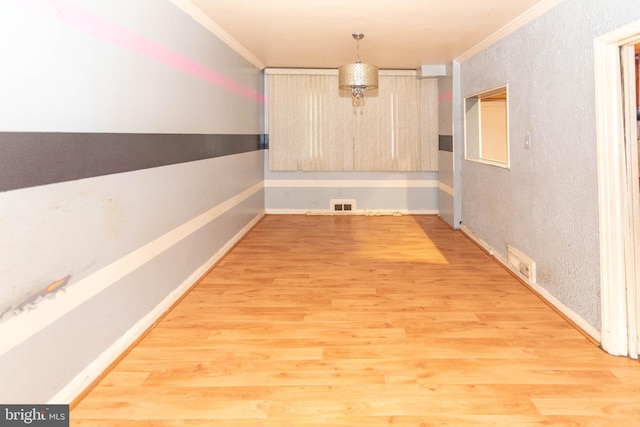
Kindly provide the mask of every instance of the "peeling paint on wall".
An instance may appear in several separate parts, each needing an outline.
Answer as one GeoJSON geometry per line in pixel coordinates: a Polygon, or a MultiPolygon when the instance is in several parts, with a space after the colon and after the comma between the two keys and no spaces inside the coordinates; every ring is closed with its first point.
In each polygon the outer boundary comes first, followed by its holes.
{"type": "Polygon", "coordinates": [[[62,278],[52,282],[38,292],[29,296],[17,304],[10,306],[4,308],[0,315],[0,321],[5,320],[24,311],[35,309],[40,301],[48,298],[52,298],[57,293],[64,290],[67,287],[72,276],[70,274],[62,278]]]}

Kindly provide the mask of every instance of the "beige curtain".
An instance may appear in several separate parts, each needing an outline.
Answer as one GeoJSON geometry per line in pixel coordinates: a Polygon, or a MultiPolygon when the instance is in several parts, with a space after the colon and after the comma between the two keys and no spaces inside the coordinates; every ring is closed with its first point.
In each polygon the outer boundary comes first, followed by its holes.
{"type": "Polygon", "coordinates": [[[356,109],[352,106],[349,94],[338,90],[338,75],[306,74],[269,74],[269,166],[271,170],[332,171],[437,171],[437,79],[418,79],[414,76],[380,75],[380,89],[368,93],[364,107],[356,109]]]}

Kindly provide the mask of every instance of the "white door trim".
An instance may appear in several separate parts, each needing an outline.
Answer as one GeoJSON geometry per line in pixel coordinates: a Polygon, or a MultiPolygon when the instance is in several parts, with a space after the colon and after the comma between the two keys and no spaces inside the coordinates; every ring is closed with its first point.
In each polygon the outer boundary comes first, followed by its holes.
{"type": "Polygon", "coordinates": [[[595,72],[598,173],[601,301],[602,323],[601,343],[604,350],[615,355],[630,355],[629,340],[629,306],[626,286],[630,272],[629,259],[625,260],[629,250],[624,244],[632,239],[629,224],[632,224],[633,212],[629,209],[628,184],[628,169],[626,161],[623,98],[620,47],[640,42],[640,22],[636,22],[597,38],[594,43],[595,53],[595,72]]]}

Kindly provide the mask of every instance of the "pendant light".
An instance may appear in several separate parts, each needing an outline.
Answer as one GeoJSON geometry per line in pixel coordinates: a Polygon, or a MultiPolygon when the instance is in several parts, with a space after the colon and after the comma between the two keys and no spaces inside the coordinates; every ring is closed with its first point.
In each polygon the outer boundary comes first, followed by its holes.
{"type": "Polygon", "coordinates": [[[365,35],[361,33],[355,33],[351,35],[356,40],[357,58],[355,63],[340,66],[338,70],[339,76],[339,88],[342,89],[350,90],[352,94],[352,102],[354,107],[359,107],[364,105],[364,91],[378,88],[378,67],[373,65],[365,64],[361,62],[359,54],[359,42],[365,35]]]}

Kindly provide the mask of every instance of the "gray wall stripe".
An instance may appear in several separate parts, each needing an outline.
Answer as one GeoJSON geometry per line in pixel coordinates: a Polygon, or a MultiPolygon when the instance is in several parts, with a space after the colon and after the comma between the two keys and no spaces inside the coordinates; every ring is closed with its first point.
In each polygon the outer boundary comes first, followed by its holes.
{"type": "Polygon", "coordinates": [[[439,150],[442,151],[453,152],[453,139],[452,135],[439,135],[439,150]]]}
{"type": "Polygon", "coordinates": [[[76,133],[40,133],[0,132],[0,191],[5,191],[130,171],[230,155],[264,149],[268,143],[264,135],[178,134],[76,133]]]}

